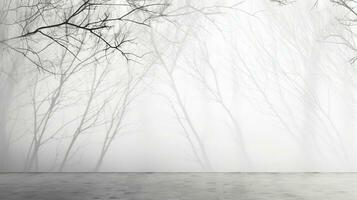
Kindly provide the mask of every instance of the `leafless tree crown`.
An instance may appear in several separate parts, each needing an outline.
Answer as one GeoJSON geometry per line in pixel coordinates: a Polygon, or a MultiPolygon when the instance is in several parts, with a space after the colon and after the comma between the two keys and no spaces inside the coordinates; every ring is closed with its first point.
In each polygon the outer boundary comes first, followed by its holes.
{"type": "Polygon", "coordinates": [[[133,48],[124,48],[130,44],[134,44],[136,36],[133,32],[139,28],[134,26],[150,26],[150,21],[159,17],[164,16],[164,11],[169,5],[166,0],[151,0],[147,1],[135,0],[82,0],[78,1],[64,0],[33,0],[29,1],[17,0],[8,0],[3,3],[3,8],[0,14],[1,23],[1,27],[8,30],[8,36],[0,39],[0,44],[5,47],[23,55],[39,68],[50,71],[52,66],[50,55],[54,56],[57,49],[63,49],[74,57],[80,60],[84,56],[93,56],[90,52],[95,52],[96,55],[106,56],[114,52],[118,52],[127,60],[134,60],[139,57],[133,48]]]}

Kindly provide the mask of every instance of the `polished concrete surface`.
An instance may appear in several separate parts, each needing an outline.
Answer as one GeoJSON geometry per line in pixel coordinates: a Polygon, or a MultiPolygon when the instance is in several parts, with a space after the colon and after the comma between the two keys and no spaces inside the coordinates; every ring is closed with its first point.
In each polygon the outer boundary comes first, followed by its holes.
{"type": "Polygon", "coordinates": [[[201,200],[225,200],[229,199],[242,200],[300,200],[304,199],[313,200],[357,200],[357,174],[349,173],[22,173],[2,173],[0,176],[0,200],[78,200],[102,199],[143,200],[176,200],[180,199],[201,200]]]}

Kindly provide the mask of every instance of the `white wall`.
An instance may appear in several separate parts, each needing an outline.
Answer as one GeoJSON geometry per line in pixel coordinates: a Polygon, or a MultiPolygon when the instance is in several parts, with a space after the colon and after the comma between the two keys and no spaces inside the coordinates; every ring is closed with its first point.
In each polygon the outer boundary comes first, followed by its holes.
{"type": "MultiPolygon", "coordinates": [[[[198,13],[174,19],[175,22],[159,21],[153,24],[153,28],[142,35],[142,42],[152,52],[141,64],[128,63],[135,73],[141,73],[142,68],[151,67],[138,87],[137,96],[126,113],[121,132],[117,135],[108,152],[101,167],[101,171],[283,171],[355,171],[357,167],[355,124],[356,85],[357,75],[349,60],[354,55],[332,35],[349,35],[337,19],[344,16],[345,12],[328,2],[320,2],[317,7],[313,7],[315,1],[299,1],[282,7],[265,0],[253,0],[241,3],[235,8],[220,8],[225,14],[205,15],[198,13]],[[204,154],[199,146],[200,141],[212,168],[197,163],[189,138],[193,141],[193,146],[203,161],[204,154]],[[171,76],[164,68],[171,70],[171,76]]],[[[22,171],[31,140],[31,130],[33,123],[31,104],[33,74],[27,75],[18,83],[13,100],[9,129],[14,126],[7,171],[22,171]]],[[[107,125],[99,124],[80,135],[64,171],[92,171],[98,158],[107,125]]],[[[49,134],[81,112],[85,106],[92,68],[88,68],[75,76],[69,83],[62,109],[50,121],[49,134]]],[[[39,171],[56,171],[78,121],[75,121],[62,130],[56,139],[42,146],[39,155],[39,171]]],[[[103,85],[103,91],[115,82],[128,80],[124,74],[127,63],[119,58],[113,60],[109,66],[112,71],[107,76],[103,85]]],[[[41,82],[36,97],[46,96],[56,85],[56,77],[49,76],[41,82]]],[[[102,122],[109,118],[113,102],[99,115],[102,122]]],[[[95,105],[101,105],[110,92],[96,96],[95,105]]],[[[201,7],[215,4],[212,2],[198,2],[191,2],[201,7]]],[[[231,5],[235,2],[229,1],[220,4],[231,5]]],[[[40,79],[48,75],[41,73],[40,79]]]]}

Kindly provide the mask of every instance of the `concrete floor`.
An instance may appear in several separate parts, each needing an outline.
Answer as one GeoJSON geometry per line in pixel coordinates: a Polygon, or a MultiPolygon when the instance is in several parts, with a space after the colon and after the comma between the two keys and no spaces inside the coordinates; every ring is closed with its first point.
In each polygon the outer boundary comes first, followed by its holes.
{"type": "Polygon", "coordinates": [[[266,173],[28,173],[24,174],[20,173],[2,173],[0,176],[0,200],[78,200],[76,199],[85,200],[95,199],[170,200],[186,199],[195,200],[217,200],[222,199],[226,200],[230,199],[241,200],[300,200],[304,199],[313,200],[357,200],[357,174],[343,173],[339,174],[331,173],[305,173],[288,174],[266,173]]]}

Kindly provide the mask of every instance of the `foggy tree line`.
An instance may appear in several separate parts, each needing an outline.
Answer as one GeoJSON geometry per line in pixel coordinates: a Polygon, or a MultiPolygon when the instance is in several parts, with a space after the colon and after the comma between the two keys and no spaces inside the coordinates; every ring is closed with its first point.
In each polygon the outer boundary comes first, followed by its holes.
{"type": "MultiPolygon", "coordinates": [[[[46,1],[38,0],[32,1],[11,0],[2,2],[1,20],[2,74],[2,83],[1,108],[8,108],[11,100],[12,82],[18,82],[28,77],[34,77],[30,82],[31,100],[33,129],[28,131],[32,138],[27,153],[24,171],[39,170],[39,153],[44,145],[58,138],[68,125],[73,125],[74,130],[70,137],[70,141],[60,165],[59,171],[63,170],[76,142],[78,137],[90,128],[108,123],[115,127],[112,131],[110,127],[107,132],[97,167],[98,168],[114,137],[121,128],[121,123],[128,106],[132,100],[132,94],[142,75],[137,69],[134,75],[133,70],[126,67],[125,73],[117,74],[120,81],[111,83],[115,90],[103,100],[102,105],[94,105],[97,97],[107,92],[101,86],[111,71],[109,68],[111,56],[115,54],[128,61],[135,61],[144,56],[129,45],[135,45],[136,39],[142,27],[149,27],[152,20],[169,15],[164,13],[169,4],[167,1],[120,1],[98,0],[68,1],[64,0],[46,1]],[[65,122],[54,130],[53,124],[58,120],[56,114],[64,108],[79,102],[66,102],[73,91],[80,88],[71,80],[78,77],[78,73],[90,74],[88,81],[90,85],[89,89],[82,94],[86,101],[81,102],[84,106],[79,115],[65,122]],[[109,101],[115,101],[116,106],[114,110],[112,120],[106,121],[100,121],[101,114],[109,101]],[[6,60],[8,56],[23,60],[20,63],[6,60]],[[121,97],[113,97],[114,92],[123,93],[121,97]],[[34,66],[36,70],[28,69],[34,66]],[[19,66],[24,64],[27,68],[19,66]]],[[[2,149],[7,148],[9,135],[5,129],[1,130],[2,149]]],[[[7,110],[2,110],[2,129],[6,127],[7,110]]],[[[6,149],[2,152],[1,161],[5,160],[6,149]]]]}
{"type": "MultiPolygon", "coordinates": [[[[1,29],[0,38],[1,55],[0,104],[1,108],[0,125],[0,169],[9,169],[12,154],[17,153],[12,147],[13,143],[20,143],[24,148],[22,171],[66,171],[74,157],[79,156],[81,148],[92,135],[99,139],[94,165],[89,168],[94,171],[100,171],[107,155],[120,136],[131,128],[133,110],[141,111],[135,100],[148,91],[164,101],[167,107],[189,148],[190,156],[203,171],[214,171],[215,167],[205,140],[205,130],[198,121],[202,117],[194,112],[186,96],[192,92],[205,97],[214,107],[216,113],[221,113],[222,119],[213,122],[230,133],[229,137],[233,141],[238,168],[246,170],[253,163],[247,143],[248,132],[244,132],[242,120],[245,111],[236,107],[234,99],[245,102],[244,87],[254,91],[258,103],[251,104],[263,107],[262,112],[273,117],[278,125],[297,145],[301,154],[313,160],[317,157],[324,157],[319,148],[327,147],[343,162],[349,163],[351,159],[340,129],[327,109],[319,100],[319,80],[314,76],[324,70],[323,66],[309,69],[320,62],[319,53],[323,47],[309,40],[310,34],[317,38],[324,34],[323,27],[316,26],[303,33],[298,34],[282,19],[268,18],[273,33],[278,40],[286,41],[282,49],[292,48],[295,57],[301,58],[304,63],[292,63],[290,68],[275,61],[280,52],[270,52],[262,36],[257,35],[253,27],[243,34],[261,56],[253,61],[247,57],[247,52],[238,45],[240,41],[228,40],[230,36],[219,28],[225,16],[245,15],[259,25],[262,16],[259,12],[252,13],[239,9],[243,1],[236,4],[200,6],[190,1],[179,3],[163,0],[142,1],[138,0],[115,1],[111,0],[83,0],[73,1],[61,0],[41,1],[6,0],[1,3],[0,24],[1,29]],[[223,52],[212,52],[213,46],[204,37],[210,38],[210,30],[221,37],[220,41],[229,47],[222,56],[228,64],[226,69],[212,58],[223,52]],[[324,135],[313,134],[316,126],[324,130],[324,135]],[[182,80],[186,80],[194,87],[182,88],[182,80]],[[294,110],[297,105],[303,108],[302,117],[294,110]],[[52,162],[53,168],[44,168],[42,162],[52,162]],[[163,89],[154,88],[158,81],[163,89]],[[286,98],[293,98],[297,101],[289,102],[286,98]],[[288,86],[295,89],[290,93],[288,86]],[[258,73],[257,68],[266,73],[258,73]],[[205,26],[212,28],[207,31],[205,26]],[[272,79],[275,83],[269,84],[272,79]]],[[[346,11],[345,18],[337,20],[346,34],[331,34],[326,36],[325,41],[344,46],[355,52],[353,25],[357,14],[352,0],[330,0],[332,4],[346,11]]],[[[291,9],[298,1],[272,1],[265,4],[273,9],[291,9]]],[[[320,6],[317,0],[309,4],[312,12],[320,6]]],[[[354,89],[355,83],[351,81],[350,90],[354,89]]],[[[350,61],[353,66],[355,59],[353,55],[350,61]]],[[[329,78],[325,73],[321,79],[329,78]]]]}

